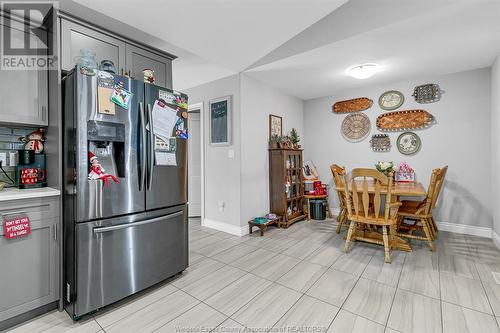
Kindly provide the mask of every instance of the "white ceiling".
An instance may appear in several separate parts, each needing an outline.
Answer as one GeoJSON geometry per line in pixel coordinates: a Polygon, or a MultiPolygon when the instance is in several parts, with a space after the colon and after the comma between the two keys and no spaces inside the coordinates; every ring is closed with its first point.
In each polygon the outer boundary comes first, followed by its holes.
{"type": "Polygon", "coordinates": [[[275,87],[303,99],[330,95],[341,90],[428,75],[437,75],[490,66],[495,56],[500,54],[500,0],[246,0],[74,0],[79,4],[90,8],[143,31],[176,48],[174,53],[180,57],[174,61],[174,89],[182,90],[242,71],[275,87]],[[382,71],[370,79],[358,81],[344,75],[346,67],[363,62],[375,62],[382,65],[382,71]]]}

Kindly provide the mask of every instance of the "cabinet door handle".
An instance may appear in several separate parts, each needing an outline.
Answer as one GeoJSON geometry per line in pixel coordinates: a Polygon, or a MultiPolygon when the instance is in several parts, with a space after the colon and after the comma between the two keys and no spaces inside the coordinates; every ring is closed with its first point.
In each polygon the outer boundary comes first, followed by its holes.
{"type": "Polygon", "coordinates": [[[58,225],[56,224],[54,224],[53,233],[54,233],[53,237],[54,235],[54,240],[57,240],[58,229],[58,225]]]}
{"type": "Polygon", "coordinates": [[[44,121],[45,123],[47,114],[46,110],[47,111],[45,106],[42,106],[41,110],[42,116],[42,121],[44,121]]]}

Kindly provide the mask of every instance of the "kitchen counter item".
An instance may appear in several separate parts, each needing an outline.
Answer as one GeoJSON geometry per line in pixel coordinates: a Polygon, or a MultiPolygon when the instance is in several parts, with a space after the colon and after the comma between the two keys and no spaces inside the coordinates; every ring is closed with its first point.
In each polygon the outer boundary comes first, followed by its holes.
{"type": "Polygon", "coordinates": [[[368,109],[372,106],[373,102],[371,99],[364,97],[360,98],[358,98],[347,100],[337,102],[333,105],[332,110],[335,113],[345,113],[361,111],[368,109]]]}
{"type": "Polygon", "coordinates": [[[24,199],[45,197],[58,196],[60,195],[60,191],[56,189],[48,187],[42,188],[26,189],[10,188],[6,188],[0,192],[0,202],[4,201],[13,200],[20,200],[24,199]]]}
{"type": "Polygon", "coordinates": [[[378,129],[384,131],[393,131],[413,129],[418,129],[425,128],[432,124],[435,118],[428,112],[424,110],[418,109],[416,110],[408,110],[391,112],[385,113],[377,117],[376,124],[378,129]]]}

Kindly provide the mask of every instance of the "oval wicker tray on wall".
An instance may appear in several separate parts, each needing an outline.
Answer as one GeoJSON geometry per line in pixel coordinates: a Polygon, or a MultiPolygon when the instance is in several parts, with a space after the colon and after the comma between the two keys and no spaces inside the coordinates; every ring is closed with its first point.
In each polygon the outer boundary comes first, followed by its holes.
{"type": "Polygon", "coordinates": [[[377,117],[376,125],[379,130],[386,131],[393,131],[413,129],[417,129],[426,128],[434,122],[434,117],[428,112],[424,110],[419,109],[417,110],[408,110],[391,112],[385,113],[377,117]]]}
{"type": "Polygon", "coordinates": [[[347,100],[336,102],[332,107],[332,112],[337,113],[348,113],[352,112],[363,111],[370,108],[373,104],[373,100],[365,97],[361,97],[363,98],[358,98],[347,100]]]}

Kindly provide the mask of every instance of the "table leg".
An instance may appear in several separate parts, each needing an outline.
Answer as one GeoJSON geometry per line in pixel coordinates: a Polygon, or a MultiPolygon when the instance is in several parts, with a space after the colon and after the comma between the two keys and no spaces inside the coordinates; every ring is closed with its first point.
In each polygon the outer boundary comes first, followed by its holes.
{"type": "Polygon", "coordinates": [[[249,224],[249,234],[252,234],[253,230],[253,228],[251,224],[249,224]]]}
{"type": "Polygon", "coordinates": [[[307,216],[309,222],[311,220],[310,207],[310,199],[308,198],[306,198],[307,212],[307,216]]]}

